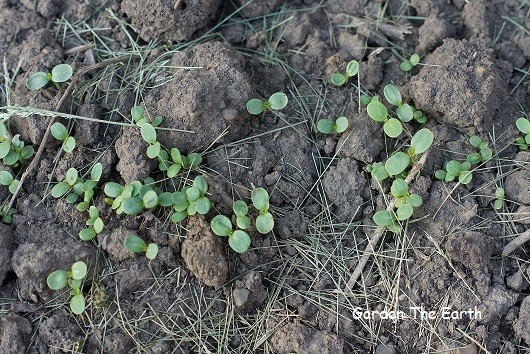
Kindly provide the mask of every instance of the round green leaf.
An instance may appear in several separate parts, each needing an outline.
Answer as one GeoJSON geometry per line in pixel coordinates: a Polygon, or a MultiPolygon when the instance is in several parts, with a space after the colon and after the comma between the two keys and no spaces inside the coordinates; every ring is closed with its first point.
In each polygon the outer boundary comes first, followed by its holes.
{"type": "Polygon", "coordinates": [[[179,150],[175,148],[173,148],[170,150],[170,154],[172,159],[174,163],[182,165],[182,156],[179,150]]]}
{"type": "Polygon", "coordinates": [[[417,194],[412,194],[407,198],[407,202],[414,207],[418,207],[422,205],[423,204],[423,200],[421,196],[417,194]]]}
{"type": "Polygon", "coordinates": [[[420,130],[412,137],[411,142],[411,146],[413,149],[416,156],[428,150],[432,144],[434,139],[434,135],[429,129],[425,128],[420,130]]]}
{"type": "Polygon", "coordinates": [[[80,293],[73,296],[70,301],[70,308],[73,313],[77,315],[79,315],[83,313],[85,309],[85,300],[83,294],[80,293]]]}
{"type": "Polygon", "coordinates": [[[413,212],[413,207],[409,204],[404,204],[398,208],[396,212],[397,218],[398,220],[403,221],[408,219],[412,216],[413,212]]]}
{"type": "Polygon", "coordinates": [[[465,171],[460,174],[458,179],[460,183],[465,185],[470,183],[472,179],[472,175],[471,171],[465,171]]]}
{"type": "Polygon", "coordinates": [[[38,72],[33,74],[28,78],[26,82],[26,86],[28,89],[33,91],[38,90],[42,88],[47,85],[50,80],[49,76],[47,73],[43,72],[38,72]]]}
{"type": "Polygon", "coordinates": [[[17,189],[20,182],[16,179],[13,180],[13,181],[8,187],[9,192],[14,195],[17,189]]]}
{"type": "Polygon", "coordinates": [[[158,196],[158,204],[164,207],[168,207],[173,205],[172,194],[168,192],[164,192],[159,195],[158,196]]]}
{"type": "Polygon", "coordinates": [[[389,84],[385,86],[384,91],[384,95],[387,101],[391,104],[398,107],[402,105],[402,97],[400,92],[398,88],[391,84],[389,84]]]}
{"type": "Polygon", "coordinates": [[[391,188],[391,194],[395,197],[397,198],[402,197],[408,195],[409,191],[409,187],[408,184],[402,179],[398,178],[393,181],[391,188]]]}
{"type": "Polygon", "coordinates": [[[408,167],[410,163],[410,159],[409,155],[403,152],[397,152],[388,159],[385,164],[385,168],[390,176],[397,175],[402,172],[408,167]]]}
{"type": "Polygon", "coordinates": [[[211,205],[210,200],[206,197],[200,197],[195,203],[196,209],[198,214],[204,215],[208,213],[211,207],[211,205]]]}
{"type": "Polygon", "coordinates": [[[51,191],[51,195],[55,198],[59,198],[65,195],[71,188],[71,186],[67,183],[63,181],[64,182],[60,182],[53,187],[51,191]]]}
{"type": "Polygon", "coordinates": [[[243,229],[248,229],[250,226],[251,222],[249,217],[245,215],[241,215],[236,217],[236,224],[238,228],[243,229]]]}
{"type": "Polygon", "coordinates": [[[97,235],[96,231],[92,228],[85,228],[80,231],[79,234],[80,239],[84,241],[88,241],[91,240],[97,236],[97,235]]]}
{"type": "Polygon", "coordinates": [[[408,60],[403,60],[405,61],[401,62],[400,67],[402,71],[407,72],[411,70],[412,70],[413,66],[411,62],[408,60]]]}
{"type": "Polygon", "coordinates": [[[420,59],[419,55],[417,54],[413,54],[410,58],[410,60],[409,60],[412,65],[412,66],[416,66],[419,63],[420,59]]]}
{"type": "Polygon", "coordinates": [[[158,251],[159,249],[157,244],[155,243],[151,243],[147,245],[147,248],[145,254],[147,259],[151,260],[155,259],[158,253],[158,251]]]}
{"type": "Polygon", "coordinates": [[[174,177],[179,173],[181,169],[181,165],[176,163],[171,165],[167,169],[167,175],[169,178],[173,178],[174,177]]]}
{"type": "Polygon", "coordinates": [[[527,119],[523,117],[521,117],[516,120],[516,125],[519,131],[523,133],[524,134],[530,134],[530,121],[527,119]]]}
{"type": "Polygon", "coordinates": [[[386,135],[390,137],[395,138],[401,134],[403,130],[403,128],[402,124],[398,119],[394,118],[390,118],[389,120],[384,123],[383,128],[386,135]]]}
{"type": "Polygon", "coordinates": [[[187,208],[186,211],[188,215],[195,215],[197,212],[197,207],[195,203],[190,203],[187,208]]]}
{"type": "Polygon", "coordinates": [[[123,212],[128,215],[135,215],[139,213],[143,210],[143,206],[142,201],[140,198],[136,197],[131,197],[123,200],[122,204],[123,212]]]}
{"type": "Polygon", "coordinates": [[[437,170],[435,173],[435,177],[440,180],[445,180],[446,176],[446,174],[447,174],[445,170],[437,170]]]}
{"type": "Polygon", "coordinates": [[[251,114],[253,115],[257,115],[261,114],[264,110],[264,106],[262,100],[258,99],[250,99],[246,104],[247,111],[251,114]]]}
{"type": "MultiPolygon", "coordinates": [[[[180,192],[176,192],[172,193],[172,200],[174,205],[178,205],[187,204],[187,197],[185,193],[178,191],[180,192]]],[[[187,208],[187,205],[186,206],[187,208]]]]}
{"type": "Polygon", "coordinates": [[[57,83],[64,82],[68,80],[72,77],[73,72],[73,68],[68,64],[59,64],[53,68],[51,74],[52,78],[52,81],[57,82],[57,83]]]}
{"type": "Polygon", "coordinates": [[[487,161],[491,159],[493,154],[492,150],[488,147],[486,147],[481,149],[480,150],[480,154],[483,161],[487,161]]]}
{"type": "Polygon", "coordinates": [[[200,190],[196,187],[191,187],[187,189],[186,190],[185,194],[186,192],[187,199],[189,203],[195,202],[200,196],[201,195],[200,190]]]}
{"type": "Polygon", "coordinates": [[[152,190],[149,190],[143,195],[142,200],[145,208],[150,209],[155,208],[158,204],[158,196],[156,192],[152,190]]]}
{"type": "Polygon", "coordinates": [[[268,102],[270,103],[270,108],[276,110],[280,110],[284,108],[285,108],[288,103],[288,99],[287,95],[281,92],[277,92],[273,94],[269,98],[268,102]]]}
{"type": "Polygon", "coordinates": [[[233,207],[234,214],[237,216],[244,216],[248,214],[248,206],[245,202],[241,200],[238,200],[234,202],[233,207]]]}
{"type": "Polygon", "coordinates": [[[350,77],[354,76],[358,73],[359,69],[359,65],[358,61],[354,60],[353,60],[349,62],[346,67],[346,74],[350,77]]]}
{"type": "Polygon", "coordinates": [[[274,227],[274,221],[273,217],[271,213],[267,212],[267,213],[259,215],[256,219],[256,229],[262,234],[266,234],[270,232],[274,227]]]}
{"type": "Polygon", "coordinates": [[[178,223],[184,220],[189,215],[184,211],[177,211],[177,212],[172,214],[171,220],[176,223],[178,223]]]}
{"type": "Polygon", "coordinates": [[[0,143],[0,158],[3,158],[7,156],[10,151],[11,145],[9,141],[7,140],[5,140],[0,143]]]}
{"type": "Polygon", "coordinates": [[[55,271],[49,274],[47,278],[47,283],[48,287],[52,290],[60,290],[64,288],[68,283],[68,272],[64,270],[55,270],[55,271]]]}
{"type": "Polygon", "coordinates": [[[455,176],[459,175],[460,171],[460,164],[458,161],[454,160],[450,160],[446,165],[446,170],[448,174],[455,175],[455,176]]]}
{"type": "Polygon", "coordinates": [[[227,216],[221,215],[216,215],[212,220],[210,224],[212,230],[216,235],[221,236],[227,236],[231,234],[232,232],[232,224],[230,220],[227,216]]]}
{"type": "Polygon", "coordinates": [[[199,166],[201,164],[202,160],[202,156],[198,153],[192,153],[187,156],[187,164],[188,164],[190,168],[195,168],[199,166]]]}
{"type": "Polygon", "coordinates": [[[134,106],[131,110],[131,115],[135,123],[139,121],[140,119],[144,118],[144,108],[140,106],[134,106]]]}
{"type": "Polygon", "coordinates": [[[77,280],[81,280],[86,276],[87,272],[87,267],[84,261],[78,261],[71,265],[71,275],[72,279],[77,280]]]}
{"type": "Polygon", "coordinates": [[[346,83],[347,79],[348,78],[344,75],[340,73],[336,72],[337,73],[333,73],[331,77],[331,81],[334,85],[338,87],[342,86],[346,83]]]}
{"type": "Polygon", "coordinates": [[[155,143],[149,146],[148,147],[146,150],[146,155],[150,158],[152,159],[157,158],[161,150],[161,145],[157,140],[155,143]]]}
{"type": "Polygon", "coordinates": [[[157,136],[155,128],[154,128],[151,124],[147,123],[141,126],[141,135],[144,140],[145,141],[153,145],[156,141],[157,136]]]}
{"type": "Polygon", "coordinates": [[[317,130],[322,133],[325,134],[330,134],[334,132],[334,122],[329,119],[320,119],[317,123],[317,130]]]}
{"type": "Polygon", "coordinates": [[[145,252],[147,248],[147,244],[146,243],[143,239],[136,235],[132,234],[131,234],[127,236],[126,237],[124,241],[124,245],[127,250],[133,253],[140,253],[145,252]]]}
{"type": "Polygon", "coordinates": [[[479,136],[474,135],[469,138],[469,140],[470,144],[475,147],[478,148],[483,141],[479,136]]]}
{"type": "Polygon", "coordinates": [[[497,188],[495,193],[495,197],[498,199],[503,199],[505,196],[505,192],[504,188],[497,188]]]}
{"type": "Polygon", "coordinates": [[[348,127],[349,123],[347,118],[343,116],[342,116],[338,118],[337,119],[335,122],[335,131],[338,133],[343,133],[348,127]]]}
{"type": "Polygon", "coordinates": [[[208,184],[206,180],[203,176],[199,175],[200,176],[196,176],[194,180],[193,185],[195,187],[200,191],[200,195],[204,196],[207,193],[208,189],[208,184]]]}
{"type": "Polygon", "coordinates": [[[20,152],[20,156],[21,160],[25,160],[30,159],[34,152],[33,146],[29,145],[27,146],[25,146],[20,152]]]}
{"type": "Polygon", "coordinates": [[[503,205],[504,205],[504,201],[502,199],[498,199],[494,201],[494,208],[498,210],[501,209],[502,209],[503,205]]]}
{"type": "Polygon", "coordinates": [[[229,245],[235,252],[239,253],[243,253],[247,251],[251,243],[251,240],[248,234],[244,231],[240,230],[236,230],[229,238],[228,243],[229,241],[229,245]]]}
{"type": "Polygon", "coordinates": [[[73,136],[69,136],[63,143],[63,150],[68,153],[72,152],[75,148],[76,144],[75,138],[73,136]]]}
{"type": "Polygon", "coordinates": [[[376,212],[373,216],[373,221],[380,227],[386,227],[393,224],[393,218],[390,212],[386,210],[376,212]]]}
{"type": "Polygon", "coordinates": [[[78,171],[74,168],[70,168],[66,173],[65,180],[68,184],[72,186],[77,182],[78,178],[78,171]]]}
{"type": "Polygon", "coordinates": [[[372,169],[371,174],[372,178],[373,178],[379,181],[382,181],[389,177],[389,175],[383,163],[377,162],[379,163],[376,163],[372,164],[372,169]]]}
{"type": "Polygon", "coordinates": [[[99,163],[94,164],[91,170],[91,180],[95,181],[99,181],[101,177],[102,173],[102,164],[98,162],[99,163]]]}
{"type": "Polygon", "coordinates": [[[104,224],[102,219],[99,216],[94,222],[93,227],[94,231],[98,234],[102,232],[104,228],[104,224]]]}
{"type": "Polygon", "coordinates": [[[14,179],[10,172],[6,171],[0,171],[0,184],[5,186],[9,186],[13,181],[14,179]]]}
{"type": "Polygon", "coordinates": [[[268,192],[263,188],[259,187],[253,190],[251,194],[251,199],[253,204],[255,208],[263,213],[267,213],[269,206],[269,196],[268,192]]]}
{"type": "Polygon", "coordinates": [[[118,183],[114,182],[107,182],[104,188],[104,192],[108,197],[115,198],[119,196],[123,192],[124,188],[123,186],[118,183]]]}
{"type": "Polygon", "coordinates": [[[376,100],[372,100],[368,105],[367,108],[367,112],[370,117],[371,118],[376,121],[380,122],[384,122],[387,118],[388,114],[388,111],[386,107],[380,102],[376,100]]]}
{"type": "Polygon", "coordinates": [[[410,105],[406,103],[403,104],[403,105],[396,109],[396,115],[397,113],[399,119],[404,122],[408,122],[412,120],[413,118],[413,111],[410,105]]]}
{"type": "Polygon", "coordinates": [[[61,123],[59,122],[55,122],[51,127],[50,131],[53,137],[58,140],[60,141],[64,141],[68,136],[68,131],[66,127],[61,123]]]}

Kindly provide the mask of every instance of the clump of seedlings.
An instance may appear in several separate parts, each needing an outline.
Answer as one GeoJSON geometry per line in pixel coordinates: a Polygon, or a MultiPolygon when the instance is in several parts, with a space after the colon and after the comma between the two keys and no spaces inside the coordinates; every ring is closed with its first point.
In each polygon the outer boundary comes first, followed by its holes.
{"type": "Polygon", "coordinates": [[[70,308],[74,314],[80,314],[84,312],[85,308],[85,299],[82,290],[82,285],[87,273],[87,266],[82,260],[74,263],[69,271],[60,269],[54,271],[47,276],[47,286],[52,290],[61,290],[68,285],[70,288],[71,299],[70,300],[70,308]]]}
{"type": "Polygon", "coordinates": [[[51,195],[55,198],[60,198],[67,194],[66,201],[70,203],[76,203],[81,196],[83,199],[77,206],[78,211],[84,211],[88,210],[91,201],[94,195],[94,190],[102,175],[102,164],[98,162],[93,165],[90,175],[90,179],[86,180],[82,179],[79,175],[79,172],[73,167],[68,170],[63,181],[61,181],[54,186],[51,191],[51,195]]]}
{"type": "Polygon", "coordinates": [[[51,73],[42,72],[38,72],[31,75],[26,81],[26,87],[30,90],[34,91],[43,88],[51,82],[59,89],[61,88],[60,84],[67,81],[72,77],[73,73],[73,68],[68,64],[59,64],[52,69],[51,73]]]}
{"type": "Polygon", "coordinates": [[[455,160],[450,160],[445,165],[444,170],[437,170],[435,173],[435,177],[440,180],[443,180],[447,182],[451,182],[457,179],[459,183],[464,184],[469,184],[471,181],[473,176],[471,170],[470,172],[471,164],[469,161],[460,162],[455,160]]]}
{"type": "Polygon", "coordinates": [[[145,254],[147,259],[152,260],[156,258],[159,249],[157,243],[151,243],[147,244],[143,239],[136,235],[132,234],[126,237],[124,241],[124,247],[129,251],[136,254],[145,254]]]}
{"type": "Polygon", "coordinates": [[[530,144],[530,121],[523,117],[521,117],[516,120],[516,126],[519,131],[523,134],[523,137],[518,137],[515,142],[519,146],[520,150],[527,151],[529,150],[530,144]]]}
{"type": "Polygon", "coordinates": [[[405,72],[408,72],[412,70],[415,66],[419,64],[420,60],[420,59],[419,55],[414,53],[407,61],[407,59],[403,60],[400,64],[400,69],[405,72]]]}
{"type": "Polygon", "coordinates": [[[253,115],[258,115],[265,111],[269,109],[274,110],[280,110],[286,107],[288,103],[288,96],[281,92],[276,92],[270,96],[268,100],[264,101],[255,98],[250,100],[246,103],[246,107],[248,112],[253,115]]]}
{"type": "Polygon", "coordinates": [[[20,140],[20,135],[18,134],[14,136],[10,140],[8,131],[4,123],[0,121],[0,158],[3,159],[3,163],[10,166],[16,167],[20,164],[25,162],[33,156],[34,150],[31,145],[26,146],[24,142],[20,140]]]}
{"type": "Polygon", "coordinates": [[[172,148],[169,154],[164,150],[161,151],[158,156],[159,166],[160,171],[165,171],[168,177],[171,178],[175,177],[183,169],[194,169],[198,167],[202,162],[202,156],[198,153],[192,153],[187,156],[181,154],[177,148],[172,148]]]}
{"type": "Polygon", "coordinates": [[[482,140],[479,136],[471,136],[469,139],[470,144],[477,149],[477,152],[472,153],[467,156],[467,161],[472,164],[477,164],[488,161],[492,158],[493,153],[487,142],[482,140]]]}
{"type": "Polygon", "coordinates": [[[347,63],[346,69],[344,73],[337,72],[333,73],[331,77],[331,81],[335,86],[340,87],[344,86],[348,81],[350,78],[358,74],[359,70],[359,63],[355,60],[353,60],[347,63]]]}
{"type": "Polygon", "coordinates": [[[223,237],[228,237],[228,244],[235,252],[239,253],[243,253],[247,251],[251,243],[251,239],[247,232],[239,229],[234,230],[232,223],[229,218],[223,215],[216,215],[212,220],[210,224],[212,231],[217,235],[223,237]]]}
{"type": "Polygon", "coordinates": [[[320,119],[317,123],[317,130],[321,133],[325,134],[342,133],[348,128],[349,122],[347,118],[343,116],[337,118],[334,123],[331,119],[320,119]]]}

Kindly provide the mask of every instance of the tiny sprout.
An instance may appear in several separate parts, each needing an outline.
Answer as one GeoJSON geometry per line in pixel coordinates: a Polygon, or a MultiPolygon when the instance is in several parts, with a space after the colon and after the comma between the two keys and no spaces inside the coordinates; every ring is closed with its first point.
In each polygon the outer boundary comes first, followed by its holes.
{"type": "Polygon", "coordinates": [[[400,67],[402,71],[407,72],[411,70],[420,62],[420,58],[418,54],[414,54],[407,60],[405,60],[401,62],[400,67]]]}
{"type": "Polygon", "coordinates": [[[505,192],[503,188],[500,187],[496,189],[495,194],[494,208],[498,210],[502,208],[504,204],[505,192]]]}
{"type": "Polygon", "coordinates": [[[380,227],[385,227],[392,232],[397,233],[401,232],[401,227],[394,212],[390,212],[386,210],[382,210],[375,213],[372,218],[376,225],[380,227]]]}
{"type": "Polygon", "coordinates": [[[92,240],[94,238],[103,231],[104,227],[104,223],[100,217],[100,213],[98,209],[94,206],[90,206],[88,210],[89,214],[89,219],[85,222],[88,227],[80,231],[79,234],[80,239],[86,241],[92,240]]]}
{"type": "Polygon", "coordinates": [[[288,103],[288,96],[281,92],[277,92],[272,94],[267,101],[263,101],[259,99],[251,99],[247,102],[246,107],[248,112],[253,115],[259,115],[264,111],[268,109],[276,110],[280,110],[286,107],[288,103]]]}
{"type": "Polygon", "coordinates": [[[340,87],[346,84],[350,77],[352,77],[358,74],[359,68],[359,64],[356,60],[352,60],[347,64],[345,73],[341,73],[337,72],[333,73],[331,77],[331,81],[335,86],[340,87]]]}
{"type": "Polygon", "coordinates": [[[488,147],[488,143],[484,141],[478,136],[471,136],[469,139],[470,144],[474,147],[479,151],[472,153],[467,156],[467,161],[472,164],[476,164],[487,161],[491,159],[493,154],[492,150],[488,147]]]}
{"type": "Polygon", "coordinates": [[[254,206],[261,214],[256,218],[256,229],[262,234],[266,234],[270,232],[274,227],[274,220],[272,215],[269,211],[269,195],[267,191],[263,188],[259,187],[254,189],[251,194],[251,199],[254,206]]]}
{"type": "Polygon", "coordinates": [[[250,237],[245,231],[241,230],[233,230],[233,226],[229,218],[223,215],[216,215],[212,220],[210,224],[212,230],[215,234],[219,236],[224,237],[228,236],[228,241],[229,245],[235,252],[239,253],[243,253],[247,251],[251,243],[250,237]]]}
{"type": "Polygon", "coordinates": [[[59,64],[53,68],[51,73],[42,72],[38,72],[31,75],[26,81],[26,86],[28,89],[33,91],[38,90],[46,86],[49,82],[53,82],[58,88],[60,88],[59,84],[68,80],[72,77],[73,71],[71,65],[67,64],[59,64]]]}
{"type": "Polygon", "coordinates": [[[85,300],[81,288],[82,283],[87,273],[87,266],[83,261],[79,261],[72,264],[70,271],[62,270],[63,269],[56,270],[48,275],[47,282],[48,287],[52,290],[61,290],[68,285],[70,286],[71,290],[70,292],[72,296],[70,303],[70,307],[73,313],[78,315],[84,312],[85,308],[85,300]]]}
{"type": "Polygon", "coordinates": [[[526,151],[529,150],[530,144],[530,121],[523,117],[521,117],[517,119],[516,124],[517,129],[523,134],[523,137],[518,137],[515,142],[519,146],[520,150],[526,151]]]}
{"type": "Polygon", "coordinates": [[[31,145],[25,146],[24,142],[20,140],[20,135],[18,134],[12,137],[11,141],[9,141],[9,137],[7,129],[5,125],[0,121],[0,156],[3,160],[4,164],[16,167],[21,163],[23,163],[27,160],[33,155],[34,151],[33,147],[31,145]]]}
{"type": "Polygon", "coordinates": [[[349,123],[346,117],[342,116],[342,117],[337,118],[335,122],[329,119],[322,119],[318,121],[317,126],[317,130],[323,134],[342,133],[348,128],[349,123]]]}
{"type": "Polygon", "coordinates": [[[248,211],[248,207],[246,203],[241,200],[237,200],[239,201],[234,202],[233,207],[234,214],[236,215],[236,223],[237,227],[244,230],[249,228],[250,226],[250,219],[247,215],[248,211]]]}
{"type": "Polygon", "coordinates": [[[467,184],[471,182],[472,178],[472,173],[470,170],[471,164],[467,161],[461,163],[455,160],[452,160],[446,163],[445,170],[437,170],[435,173],[435,177],[440,180],[444,180],[447,182],[451,182],[458,178],[458,181],[462,184],[467,184]]]}
{"type": "Polygon", "coordinates": [[[15,194],[17,188],[19,183],[19,180],[15,179],[11,174],[10,172],[6,171],[0,171],[0,184],[8,187],[8,189],[11,194],[15,194]]]}
{"type": "Polygon", "coordinates": [[[58,140],[63,142],[62,147],[63,150],[68,153],[73,151],[76,145],[75,137],[69,136],[67,128],[63,124],[59,122],[55,122],[51,127],[51,133],[54,138],[58,140]]]}
{"type": "Polygon", "coordinates": [[[145,253],[146,258],[150,260],[155,259],[158,253],[158,245],[155,243],[151,243],[147,244],[144,240],[136,235],[132,234],[126,237],[124,241],[124,245],[127,250],[133,253],[137,254],[141,253],[145,253]]]}

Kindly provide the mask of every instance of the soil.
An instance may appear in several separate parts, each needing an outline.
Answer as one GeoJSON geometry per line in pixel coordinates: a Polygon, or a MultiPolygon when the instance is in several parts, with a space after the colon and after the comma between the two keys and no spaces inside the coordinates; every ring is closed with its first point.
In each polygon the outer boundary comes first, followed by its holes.
{"type": "MultiPolygon", "coordinates": [[[[88,119],[62,119],[78,142],[73,154],[60,153],[60,143],[49,138],[37,166],[25,182],[16,202],[12,223],[0,225],[0,353],[438,353],[522,353],[530,350],[530,246],[524,244],[508,257],[501,256],[504,245],[530,228],[530,152],[520,151],[513,142],[519,135],[514,121],[530,112],[528,71],[530,66],[530,4],[520,0],[456,0],[368,1],[264,0],[223,2],[216,0],[115,0],[58,1],[0,0],[0,49],[5,58],[0,81],[0,104],[54,110],[63,91],[51,86],[37,92],[28,91],[24,82],[30,74],[67,62],[77,69],[120,55],[128,60],[84,75],[59,110],[88,119]],[[424,201],[401,236],[386,232],[353,290],[342,291],[374,231],[373,212],[386,208],[388,183],[377,184],[366,171],[366,165],[384,160],[408,142],[385,138],[381,125],[371,120],[359,100],[360,94],[381,95],[389,82],[399,87],[404,99],[425,113],[435,140],[421,174],[410,186],[424,201]],[[101,180],[127,183],[153,176],[162,188],[176,190],[202,173],[209,183],[208,196],[215,207],[208,213],[175,225],[162,207],[134,216],[118,215],[107,205],[100,187],[93,200],[106,226],[93,242],[82,242],[77,236],[88,218],[72,204],[50,197],[49,190],[73,166],[85,176],[97,160],[104,166],[101,180]],[[212,234],[208,222],[219,213],[231,215],[233,200],[249,198],[253,186],[268,189],[276,228],[265,236],[250,228],[251,246],[243,255],[231,250],[225,239],[212,234]],[[158,163],[146,156],[147,144],[129,118],[132,106],[143,105],[149,117],[163,116],[156,136],[165,148],[177,147],[184,154],[200,151],[204,160],[199,170],[170,180],[158,171],[158,163]],[[69,293],[51,291],[46,284],[47,275],[83,259],[90,267],[83,289],[88,308],[82,316],[73,315],[68,307],[69,293]],[[433,174],[451,159],[462,159],[474,150],[467,140],[477,134],[494,150],[494,158],[477,168],[469,185],[438,181],[433,174]],[[244,107],[250,98],[266,99],[278,90],[289,95],[289,105],[281,112],[251,116],[244,107]],[[124,237],[133,233],[159,246],[158,258],[150,261],[123,248],[124,237]],[[334,87],[328,78],[352,59],[360,61],[360,73],[341,89],[334,87]],[[315,130],[318,119],[346,116],[351,124],[343,134],[322,135],[315,130]],[[404,312],[404,319],[355,318],[355,310],[404,312]],[[399,69],[400,61],[415,53],[422,61],[407,74],[399,69]],[[481,316],[441,317],[441,309],[480,311],[481,316]],[[506,199],[502,210],[493,209],[495,189],[503,186],[506,199]],[[437,312],[434,319],[421,318],[412,308],[437,312]]],[[[50,115],[32,113],[10,116],[9,130],[36,149],[43,141],[50,115]]],[[[27,166],[1,166],[20,178],[27,166]]],[[[6,186],[0,186],[1,201],[11,199],[6,186]]],[[[406,123],[407,132],[419,130],[419,123],[406,123]]]]}

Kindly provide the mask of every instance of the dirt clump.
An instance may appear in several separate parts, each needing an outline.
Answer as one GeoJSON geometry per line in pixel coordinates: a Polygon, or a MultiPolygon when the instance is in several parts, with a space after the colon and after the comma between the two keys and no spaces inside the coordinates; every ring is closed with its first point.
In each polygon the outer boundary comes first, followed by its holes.
{"type": "Polygon", "coordinates": [[[133,26],[138,32],[141,38],[146,41],[157,40],[161,40],[171,42],[176,42],[185,41],[189,39],[199,30],[205,27],[214,16],[221,2],[220,0],[173,0],[169,1],[155,0],[148,0],[139,2],[132,0],[124,0],[121,5],[121,9],[131,20],[133,26]]]}
{"type": "Polygon", "coordinates": [[[241,11],[242,15],[248,18],[253,18],[270,14],[272,12],[281,4],[286,0],[237,0],[236,2],[241,6],[245,6],[241,11]]]}
{"type": "Polygon", "coordinates": [[[189,217],[187,224],[188,231],[186,235],[186,240],[182,243],[181,250],[181,254],[185,262],[187,267],[194,276],[204,284],[215,288],[219,288],[226,282],[228,273],[228,263],[224,253],[221,238],[213,234],[210,230],[209,225],[202,216],[189,217]]]}
{"type": "Polygon", "coordinates": [[[436,48],[442,44],[443,39],[455,37],[456,31],[455,27],[448,21],[442,18],[435,16],[428,16],[418,31],[419,35],[416,51],[420,55],[430,51],[436,48]]]}
{"type": "Polygon", "coordinates": [[[351,115],[349,128],[342,134],[337,143],[336,147],[338,150],[338,156],[347,158],[351,158],[366,163],[372,163],[384,147],[384,143],[383,139],[374,139],[374,137],[382,137],[382,126],[374,121],[365,113],[358,114],[352,111],[351,115]],[[370,140],[369,144],[365,143],[370,140]]]}
{"type": "Polygon", "coordinates": [[[145,105],[152,116],[160,116],[164,118],[161,127],[184,130],[189,132],[181,132],[173,130],[159,130],[158,135],[158,140],[167,147],[178,147],[181,151],[186,152],[206,147],[213,142],[229,142],[249,132],[250,128],[249,122],[250,118],[245,106],[246,102],[255,95],[250,79],[244,71],[245,63],[241,54],[234,51],[230,45],[218,42],[210,42],[197,45],[191,48],[175,54],[171,60],[171,66],[177,67],[190,67],[194,69],[175,69],[174,78],[167,85],[153,90],[146,96],[145,105]]]}
{"type": "MultiPolygon", "coordinates": [[[[505,192],[507,198],[526,205],[530,205],[530,181],[528,177],[528,168],[524,168],[513,172],[506,177],[505,184],[505,192]]],[[[520,162],[522,164],[526,163],[530,163],[530,153],[526,152],[521,152],[516,155],[515,160],[520,162]]]]}
{"type": "Polygon", "coordinates": [[[112,230],[112,233],[106,232],[103,233],[98,236],[98,241],[104,251],[105,250],[108,254],[111,259],[116,262],[120,262],[126,259],[133,258],[134,254],[127,250],[124,246],[125,238],[134,232],[122,226],[112,230]]]}
{"type": "Polygon", "coordinates": [[[254,271],[250,271],[240,280],[236,281],[232,294],[235,304],[239,312],[249,312],[262,304],[267,297],[267,290],[263,283],[262,277],[261,273],[254,271]]]}
{"type": "Polygon", "coordinates": [[[15,314],[10,313],[5,316],[0,317],[0,353],[11,354],[25,353],[29,344],[28,339],[32,331],[32,326],[30,321],[25,318],[15,314]]]}
{"type": "Polygon", "coordinates": [[[520,307],[518,317],[514,325],[514,330],[516,335],[527,343],[530,343],[530,296],[526,296],[523,300],[520,307]]]}
{"type": "Polygon", "coordinates": [[[13,240],[12,233],[12,229],[10,225],[0,224],[0,284],[4,280],[7,273],[11,268],[10,263],[10,257],[13,240]]]}
{"type": "Polygon", "coordinates": [[[135,127],[124,127],[121,137],[116,140],[115,146],[115,150],[119,160],[116,169],[119,172],[125,183],[129,183],[135,180],[143,181],[148,176],[155,166],[155,160],[147,157],[146,151],[149,144],[143,140],[139,128],[135,127]]]}
{"type": "Polygon", "coordinates": [[[298,354],[339,354],[344,352],[344,345],[343,340],[331,332],[315,330],[297,321],[296,322],[288,323],[278,328],[272,335],[270,339],[271,346],[279,354],[295,353],[298,354]]]}

